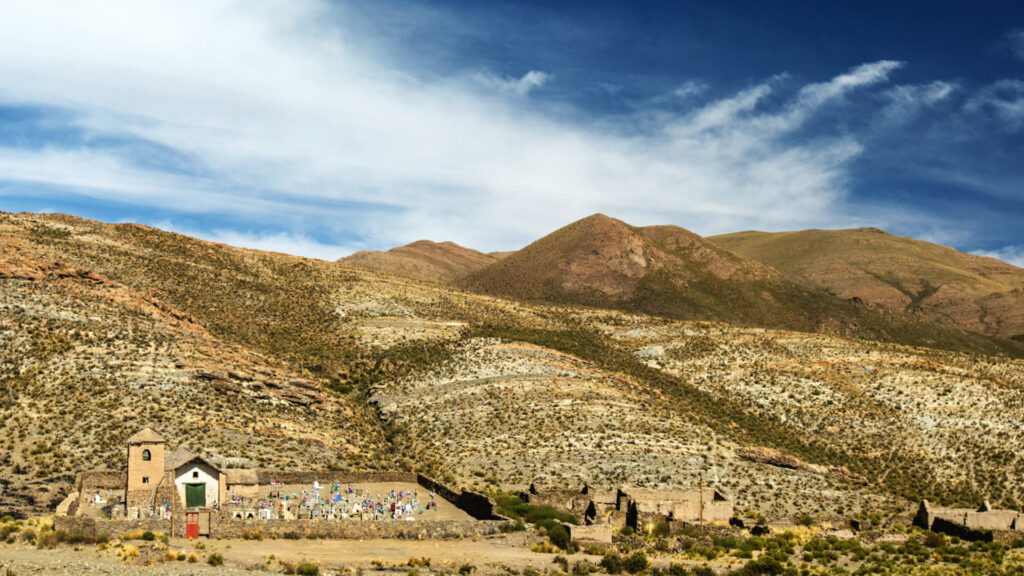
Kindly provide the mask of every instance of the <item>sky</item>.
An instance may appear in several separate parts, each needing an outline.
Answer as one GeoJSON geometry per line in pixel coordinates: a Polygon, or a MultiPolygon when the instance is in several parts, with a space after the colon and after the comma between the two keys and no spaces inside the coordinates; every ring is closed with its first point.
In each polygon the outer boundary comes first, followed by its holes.
{"type": "Polygon", "coordinates": [[[70,213],[107,222],[136,222],[230,244],[333,260],[363,249],[386,249],[420,239],[448,240],[483,251],[514,250],[572,221],[600,211],[635,225],[674,224],[704,235],[750,230],[875,227],[1024,265],[1024,6],[1020,2],[846,1],[503,2],[378,0],[373,2],[315,1],[0,1],[0,210],[70,213]]]}

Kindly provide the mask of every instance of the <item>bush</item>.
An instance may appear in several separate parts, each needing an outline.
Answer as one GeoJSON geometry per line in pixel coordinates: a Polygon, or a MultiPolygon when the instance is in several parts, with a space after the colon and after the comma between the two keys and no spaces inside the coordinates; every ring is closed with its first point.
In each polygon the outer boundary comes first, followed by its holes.
{"type": "Polygon", "coordinates": [[[301,561],[295,568],[295,574],[302,576],[319,576],[319,569],[317,565],[308,561],[301,561]]]}
{"type": "Polygon", "coordinates": [[[472,565],[467,563],[460,566],[459,569],[459,574],[464,575],[462,576],[467,576],[473,573],[476,569],[476,567],[472,565]]]}
{"type": "Polygon", "coordinates": [[[622,570],[623,566],[622,559],[616,551],[612,551],[605,554],[600,562],[600,566],[609,574],[619,574],[622,570]]]}
{"type": "Polygon", "coordinates": [[[557,524],[548,529],[548,534],[549,538],[554,545],[564,550],[569,548],[570,540],[569,533],[562,524],[557,524]]]}
{"type": "Polygon", "coordinates": [[[156,535],[151,531],[146,530],[148,531],[143,532],[140,538],[141,540],[146,541],[153,541],[156,539],[156,535]]]}
{"type": "Polygon", "coordinates": [[[746,576],[781,575],[785,572],[785,568],[781,562],[773,558],[760,558],[747,563],[741,570],[735,572],[735,574],[746,576]]]}
{"type": "Polygon", "coordinates": [[[502,531],[508,533],[514,532],[525,531],[526,529],[525,525],[521,520],[517,520],[513,523],[506,523],[502,525],[502,531]]]}
{"type": "Polygon", "coordinates": [[[622,565],[630,574],[638,574],[646,570],[649,566],[649,562],[644,551],[637,551],[622,560],[622,565]]]}
{"type": "Polygon", "coordinates": [[[654,525],[651,534],[656,537],[662,538],[670,536],[670,526],[668,522],[662,521],[654,525]]]}
{"type": "Polygon", "coordinates": [[[941,534],[929,531],[925,535],[923,542],[924,545],[930,548],[938,548],[946,544],[946,537],[941,534]]]}
{"type": "Polygon", "coordinates": [[[223,565],[224,561],[223,556],[218,553],[211,553],[207,559],[207,563],[212,566],[219,566],[223,565]]]}

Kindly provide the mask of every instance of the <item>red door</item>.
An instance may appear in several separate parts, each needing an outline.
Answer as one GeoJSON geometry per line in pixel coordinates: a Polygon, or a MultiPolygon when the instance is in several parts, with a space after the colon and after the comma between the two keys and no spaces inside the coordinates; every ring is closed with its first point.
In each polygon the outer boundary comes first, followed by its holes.
{"type": "Polygon", "coordinates": [[[198,514],[192,513],[186,513],[186,535],[187,539],[198,539],[199,535],[199,521],[198,514]]]}

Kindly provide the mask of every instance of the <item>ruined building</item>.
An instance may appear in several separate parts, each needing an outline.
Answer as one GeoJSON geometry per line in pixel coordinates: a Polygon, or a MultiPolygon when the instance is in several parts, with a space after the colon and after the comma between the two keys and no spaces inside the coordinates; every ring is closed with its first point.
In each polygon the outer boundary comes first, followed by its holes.
{"type": "Polygon", "coordinates": [[[968,540],[992,540],[1001,533],[1024,533],[1024,513],[1016,511],[992,509],[987,500],[978,509],[964,508],[950,508],[934,507],[926,500],[922,500],[913,523],[919,527],[956,536],[968,540]]]}

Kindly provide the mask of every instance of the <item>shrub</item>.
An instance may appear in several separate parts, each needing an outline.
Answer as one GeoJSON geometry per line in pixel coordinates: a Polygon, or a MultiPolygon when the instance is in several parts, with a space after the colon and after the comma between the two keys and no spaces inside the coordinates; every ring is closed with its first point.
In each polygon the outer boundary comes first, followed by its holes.
{"type": "Polygon", "coordinates": [[[141,534],[140,539],[144,541],[153,541],[156,539],[156,535],[151,531],[147,530],[141,534]]]}
{"type": "Polygon", "coordinates": [[[548,529],[548,534],[549,538],[554,545],[564,550],[569,548],[570,540],[569,533],[562,524],[557,524],[548,529]]]}
{"type": "Polygon", "coordinates": [[[517,520],[513,523],[506,523],[502,525],[502,531],[508,533],[514,532],[525,531],[526,527],[522,520],[517,520]]]}
{"type": "Polygon", "coordinates": [[[623,559],[622,564],[623,568],[632,574],[638,574],[646,570],[649,566],[649,562],[644,551],[637,551],[623,559]]]}
{"type": "Polygon", "coordinates": [[[938,548],[946,544],[946,537],[941,534],[929,531],[925,535],[922,543],[926,546],[932,548],[938,548]]]}
{"type": "Polygon", "coordinates": [[[472,565],[467,563],[460,566],[459,569],[459,574],[464,575],[462,576],[467,576],[473,573],[476,569],[476,567],[472,565]]]}
{"type": "Polygon", "coordinates": [[[651,534],[656,537],[662,538],[670,536],[670,527],[669,523],[665,521],[661,521],[653,526],[651,534]]]}
{"type": "Polygon", "coordinates": [[[308,561],[301,561],[295,568],[295,574],[302,576],[319,576],[319,569],[317,565],[308,561]]]}
{"type": "Polygon", "coordinates": [[[785,573],[785,568],[781,562],[773,558],[764,557],[749,562],[741,569],[735,573],[746,576],[779,575],[785,573]]]}
{"type": "Polygon", "coordinates": [[[616,551],[610,551],[603,556],[600,562],[600,566],[609,574],[619,574],[622,570],[623,566],[622,559],[616,551]]]}

